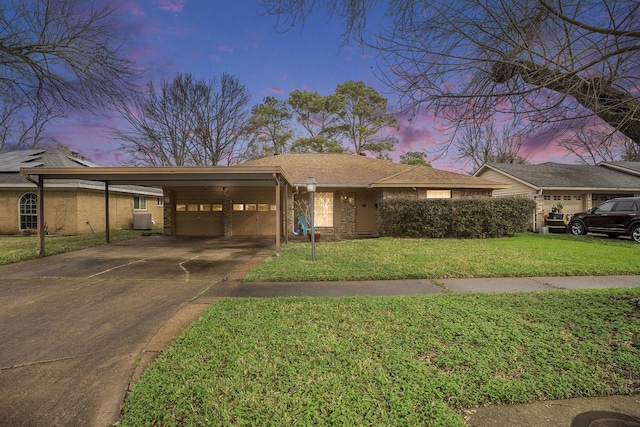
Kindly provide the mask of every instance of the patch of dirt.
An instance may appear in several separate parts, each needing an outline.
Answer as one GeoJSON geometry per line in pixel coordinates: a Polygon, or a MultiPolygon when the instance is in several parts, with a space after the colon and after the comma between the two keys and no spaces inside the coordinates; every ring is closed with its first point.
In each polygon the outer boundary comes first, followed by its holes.
{"type": "Polygon", "coordinates": [[[550,401],[545,401],[516,405],[495,405],[465,410],[461,413],[469,427],[502,427],[506,426],[535,427],[547,426],[552,427],[640,427],[640,395],[633,395],[629,396],[616,396],[593,398],[581,398],[550,401]]]}

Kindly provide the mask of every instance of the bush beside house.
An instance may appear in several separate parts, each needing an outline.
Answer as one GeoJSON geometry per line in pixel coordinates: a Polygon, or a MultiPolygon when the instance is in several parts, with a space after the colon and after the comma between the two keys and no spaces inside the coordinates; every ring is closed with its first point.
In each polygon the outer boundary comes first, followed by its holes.
{"type": "Polygon", "coordinates": [[[460,238],[482,238],[508,236],[527,229],[536,206],[534,200],[523,198],[503,198],[499,199],[387,199],[382,202],[380,208],[383,235],[397,237],[418,237],[441,238],[447,237],[460,238]]]}

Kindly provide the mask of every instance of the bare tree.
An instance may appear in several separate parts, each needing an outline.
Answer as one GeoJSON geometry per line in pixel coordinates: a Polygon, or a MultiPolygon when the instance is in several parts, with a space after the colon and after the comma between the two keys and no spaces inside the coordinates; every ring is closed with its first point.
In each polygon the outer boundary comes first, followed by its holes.
{"type": "Polygon", "coordinates": [[[193,155],[196,164],[205,165],[232,164],[238,156],[239,143],[244,136],[250,112],[248,106],[251,98],[246,88],[237,77],[227,74],[223,74],[219,82],[212,80],[210,85],[203,92],[204,98],[194,106],[197,124],[193,135],[194,139],[194,146],[193,155]]]}
{"type": "Polygon", "coordinates": [[[133,63],[121,52],[124,40],[122,31],[115,26],[114,9],[111,5],[96,1],[70,0],[16,0],[0,5],[0,101],[5,105],[16,99],[29,99],[32,106],[44,106],[56,115],[74,108],[96,110],[109,108],[122,99],[123,95],[133,88],[133,82],[137,75],[133,63]]]}
{"type": "Polygon", "coordinates": [[[494,123],[489,123],[484,125],[476,124],[469,125],[459,130],[454,143],[457,151],[453,156],[455,160],[466,162],[472,162],[474,170],[479,169],[484,163],[512,163],[523,164],[527,163],[526,157],[520,154],[522,146],[525,140],[525,136],[517,133],[516,128],[513,124],[500,128],[494,123]]]}
{"type": "Polygon", "coordinates": [[[247,122],[249,97],[247,90],[236,77],[224,74],[221,79],[197,80],[190,74],[179,74],[171,82],[162,80],[159,92],[150,81],[146,92],[136,97],[131,105],[125,106],[122,111],[125,118],[130,123],[130,129],[117,131],[116,136],[122,143],[122,148],[129,156],[128,163],[136,165],[169,166],[182,166],[186,165],[213,166],[225,161],[229,164],[236,154],[239,139],[243,134],[247,122]]]}
{"type": "Polygon", "coordinates": [[[24,98],[19,99],[7,100],[0,104],[0,152],[10,151],[22,149],[31,149],[49,142],[56,143],[55,139],[43,133],[47,124],[60,116],[59,112],[53,111],[41,104],[32,105],[24,98]]]}
{"type": "Polygon", "coordinates": [[[596,126],[581,126],[570,131],[569,135],[559,141],[559,145],[577,157],[581,163],[596,165],[602,162],[621,161],[640,161],[640,146],[636,144],[629,138],[618,132],[612,132],[608,129],[596,126]]]}
{"type": "Polygon", "coordinates": [[[449,1],[395,0],[388,3],[386,13],[390,18],[388,27],[369,39],[366,30],[367,18],[384,4],[379,0],[260,0],[266,12],[280,15],[284,27],[304,22],[310,14],[321,8],[345,21],[345,37],[355,37],[378,49],[384,61],[381,69],[383,79],[400,93],[407,105],[428,107],[438,116],[447,118],[456,126],[474,121],[487,121],[497,113],[511,113],[538,124],[556,123],[595,115],[640,145],[640,103],[637,89],[640,85],[640,3],[636,0],[485,0],[449,1]]]}

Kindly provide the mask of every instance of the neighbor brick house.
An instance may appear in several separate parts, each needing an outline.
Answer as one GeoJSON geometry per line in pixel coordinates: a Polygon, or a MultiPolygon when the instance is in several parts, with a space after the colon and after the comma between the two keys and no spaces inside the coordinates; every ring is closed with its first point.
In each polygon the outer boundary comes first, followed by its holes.
{"type": "Polygon", "coordinates": [[[535,230],[544,225],[544,218],[552,209],[554,205],[562,204],[564,213],[568,214],[585,211],[611,198],[621,197],[640,196],[640,162],[606,162],[597,166],[591,165],[563,164],[549,162],[535,165],[520,164],[486,163],[473,176],[510,185],[508,187],[494,190],[494,197],[517,196],[533,198],[537,204],[536,214],[531,223],[531,229],[535,230]]]}
{"type": "MultiPolygon", "coordinates": [[[[0,154],[0,234],[15,234],[35,231],[38,225],[37,204],[37,186],[28,175],[20,174],[20,168],[30,167],[37,168],[51,167],[60,168],[91,168],[101,166],[73,153],[69,153],[58,149],[44,148],[39,149],[9,152],[0,154]]],[[[46,233],[71,235],[96,232],[105,230],[104,212],[105,196],[105,187],[103,183],[88,180],[66,179],[46,182],[46,192],[44,225],[46,233]]],[[[161,189],[136,186],[113,186],[110,190],[110,223],[112,228],[133,228],[134,215],[150,215],[156,227],[163,227],[163,195],[161,189]]]]}

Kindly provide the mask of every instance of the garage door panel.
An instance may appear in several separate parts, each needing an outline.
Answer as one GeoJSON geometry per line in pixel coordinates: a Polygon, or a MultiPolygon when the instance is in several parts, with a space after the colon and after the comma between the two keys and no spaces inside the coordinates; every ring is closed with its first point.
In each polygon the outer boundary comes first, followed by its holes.
{"type": "Polygon", "coordinates": [[[204,192],[192,192],[176,195],[175,227],[176,229],[175,234],[181,236],[224,236],[224,216],[222,210],[222,200],[211,199],[211,195],[204,192]]]}
{"type": "Polygon", "coordinates": [[[266,199],[246,199],[248,200],[234,202],[234,208],[232,216],[232,231],[234,236],[246,235],[267,236],[276,234],[275,228],[276,214],[273,203],[266,199]]]}

